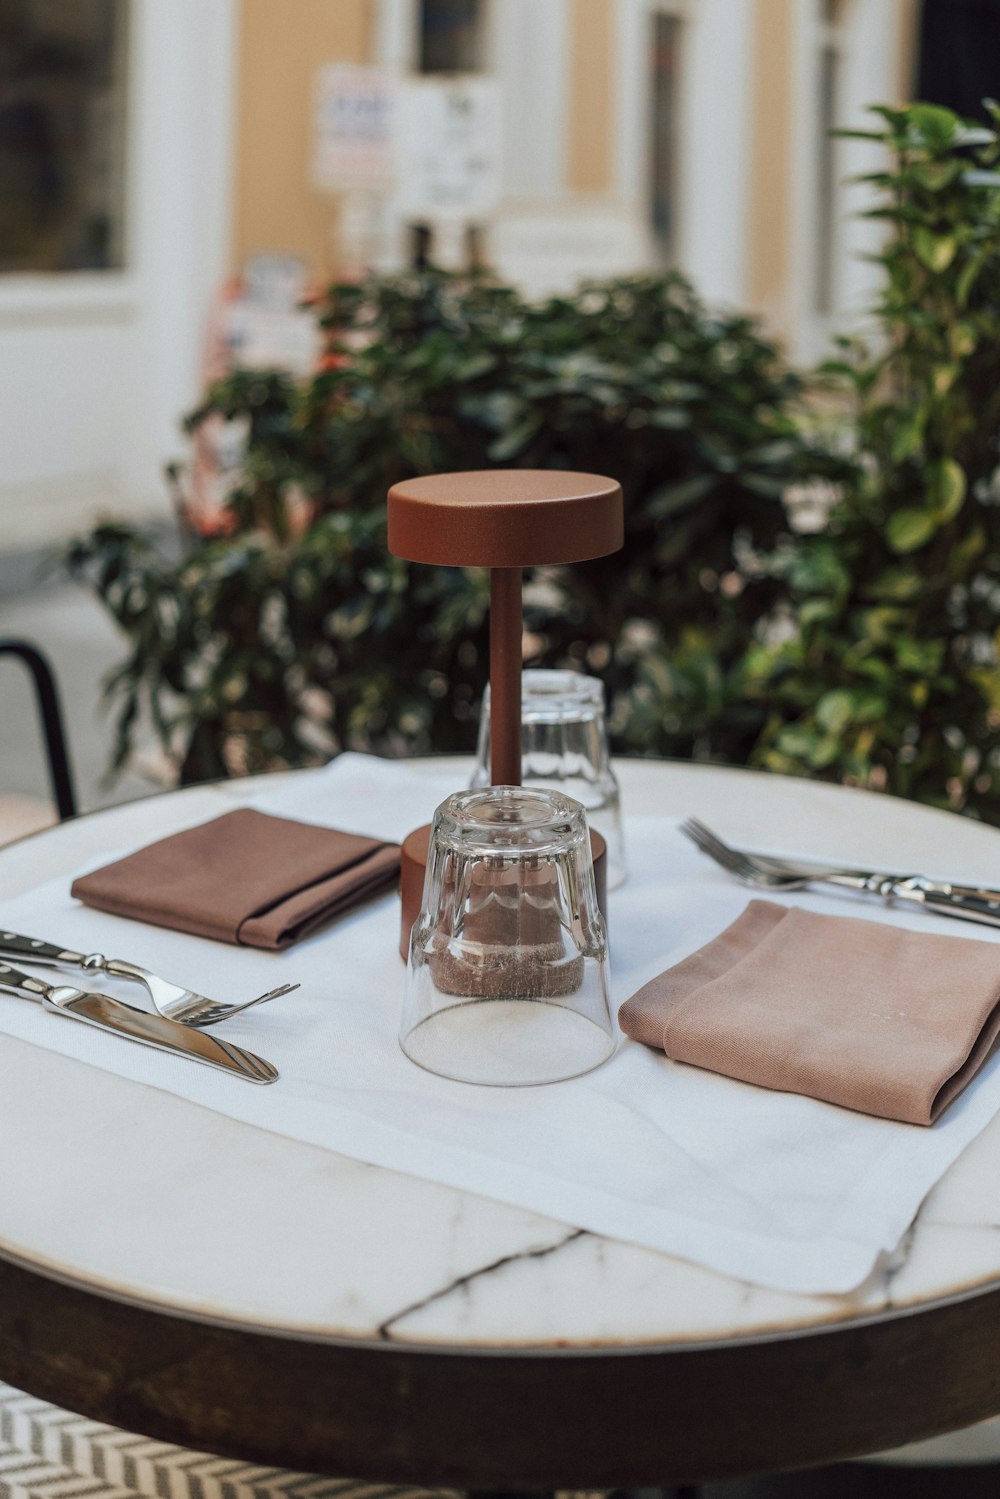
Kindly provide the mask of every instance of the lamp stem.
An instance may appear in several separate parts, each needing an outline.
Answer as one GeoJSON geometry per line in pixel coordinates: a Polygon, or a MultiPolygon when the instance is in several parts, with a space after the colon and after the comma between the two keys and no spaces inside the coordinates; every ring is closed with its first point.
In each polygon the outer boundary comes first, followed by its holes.
{"type": "Polygon", "coordinates": [[[491,569],[490,664],[490,695],[491,780],[493,785],[521,785],[522,569],[499,567],[491,569]]]}

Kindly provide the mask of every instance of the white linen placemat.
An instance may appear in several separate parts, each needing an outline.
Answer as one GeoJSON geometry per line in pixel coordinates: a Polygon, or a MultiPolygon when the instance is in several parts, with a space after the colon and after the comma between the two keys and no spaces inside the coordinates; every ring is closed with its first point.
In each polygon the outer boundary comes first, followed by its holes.
{"type": "MultiPolygon", "coordinates": [[[[244,997],[297,978],[302,989],[225,1025],[226,1038],[260,1052],[280,1068],[280,1082],[260,1088],[47,1013],[29,1000],[0,993],[0,1031],[166,1090],[247,1123],[363,1160],[498,1199],[601,1234],[688,1258],[733,1276],[791,1292],[842,1294],[864,1281],[883,1251],[892,1251],[930,1188],[1000,1107],[1000,1058],[994,1057],[936,1126],[924,1128],[868,1117],[800,1096],[771,1092],[669,1061],[660,1054],[628,1041],[606,1065],[583,1078],[543,1087],[505,1090],[453,1083],[424,1072],[404,1058],[396,1038],[406,971],[398,955],[399,903],[395,893],[376,899],[281,955],[237,948],[107,915],[72,901],[65,877],[0,904],[0,920],[14,931],[135,961],[220,999],[244,997]]],[[[693,849],[670,818],[628,818],[629,881],[611,895],[609,917],[615,1007],[643,983],[717,934],[743,910],[749,895],[693,849]]],[[[260,809],[384,837],[403,837],[454,786],[389,762],[347,754],[329,766],[253,798],[260,809]]],[[[851,913],[925,929],[928,918],[859,903],[851,913]]],[[[140,1004],[140,991],[104,980],[91,983],[140,1004]]],[[[821,896],[801,895],[787,902],[829,911],[821,896]]],[[[1000,942],[1000,933],[975,926],[967,936],[1000,942]]]]}

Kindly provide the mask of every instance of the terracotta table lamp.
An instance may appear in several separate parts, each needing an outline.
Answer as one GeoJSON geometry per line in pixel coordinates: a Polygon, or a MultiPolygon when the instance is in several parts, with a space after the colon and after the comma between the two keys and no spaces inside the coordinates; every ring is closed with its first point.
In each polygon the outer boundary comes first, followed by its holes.
{"type": "MultiPolygon", "coordinates": [[[[411,562],[491,569],[490,660],[491,726],[491,777],[493,786],[521,785],[522,568],[529,566],[574,563],[613,553],[624,544],[622,488],[614,479],[595,474],[547,470],[514,469],[448,473],[407,480],[394,485],[388,493],[388,551],[411,562]]],[[[402,909],[401,953],[406,959],[411,928],[420,911],[428,853],[430,825],[412,831],[402,845],[401,885],[402,909]]],[[[599,902],[604,907],[605,847],[599,835],[591,834],[599,902]]]]}

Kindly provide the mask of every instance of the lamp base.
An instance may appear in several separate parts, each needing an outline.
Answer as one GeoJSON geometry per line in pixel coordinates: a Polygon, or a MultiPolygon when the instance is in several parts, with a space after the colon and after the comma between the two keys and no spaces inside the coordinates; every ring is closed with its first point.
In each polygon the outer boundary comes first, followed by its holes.
{"type": "MultiPolygon", "coordinates": [[[[429,824],[415,829],[406,837],[401,846],[400,892],[401,896],[401,927],[400,954],[404,962],[408,959],[411,930],[420,913],[429,851],[431,828],[429,824]]],[[[597,899],[602,914],[607,921],[607,848],[602,835],[591,829],[590,835],[597,899]]]]}

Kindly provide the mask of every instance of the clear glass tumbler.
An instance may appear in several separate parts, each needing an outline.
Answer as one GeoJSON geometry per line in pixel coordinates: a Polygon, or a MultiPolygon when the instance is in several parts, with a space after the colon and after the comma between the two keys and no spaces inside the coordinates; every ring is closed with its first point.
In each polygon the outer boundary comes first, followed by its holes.
{"type": "Polygon", "coordinates": [[[537,788],[495,787],[452,794],[437,810],[433,820],[422,909],[412,931],[400,1042],[405,1054],[427,1070],[460,1081],[504,1087],[548,1083],[585,1073],[609,1058],[616,1046],[616,1031],[609,1000],[606,931],[597,903],[586,818],[582,806],[561,793],[537,788]]]}
{"type": "MultiPolygon", "coordinates": [[[[627,876],[619,785],[610,764],[603,684],[599,679],[576,672],[530,668],[522,673],[522,783],[558,789],[583,804],[590,824],[607,842],[607,888],[619,887],[627,876]]],[[[476,767],[471,784],[476,788],[490,785],[490,688],[486,685],[480,722],[476,767]]]]}

